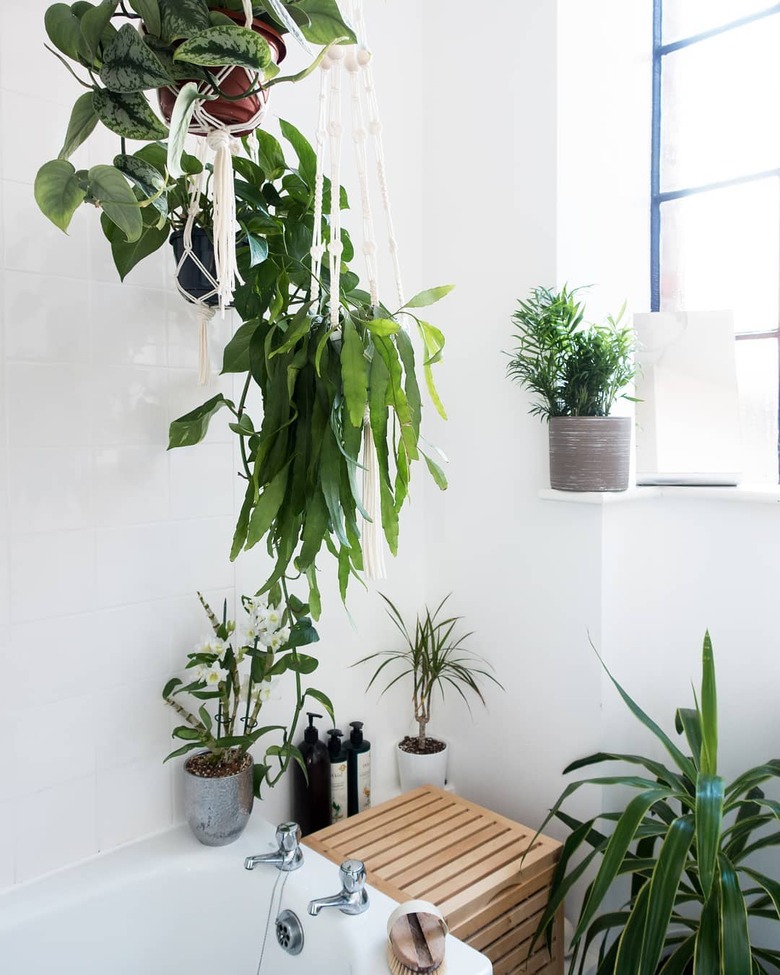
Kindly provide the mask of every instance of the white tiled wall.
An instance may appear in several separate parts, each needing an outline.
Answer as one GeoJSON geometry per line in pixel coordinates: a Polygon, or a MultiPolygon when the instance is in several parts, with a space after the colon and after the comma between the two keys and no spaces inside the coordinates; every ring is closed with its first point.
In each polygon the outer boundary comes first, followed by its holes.
{"type": "MultiPolygon", "coordinates": [[[[233,523],[232,437],[223,424],[200,450],[166,453],[168,423],[214,393],[196,386],[197,333],[191,312],[171,287],[162,257],[119,282],[94,212],[79,211],[66,237],[37,212],[32,186],[37,167],[57,154],[77,88],[54,58],[43,50],[45,0],[3,0],[0,10],[1,339],[0,454],[0,774],[0,889],[168,825],[173,821],[173,768],[160,762],[169,749],[170,717],[160,699],[160,688],[202,629],[195,589],[232,598],[233,570],[226,559],[233,523]]],[[[110,159],[119,148],[108,134],[80,152],[84,165],[110,159]]],[[[216,321],[215,353],[233,325],[216,321]]]]}

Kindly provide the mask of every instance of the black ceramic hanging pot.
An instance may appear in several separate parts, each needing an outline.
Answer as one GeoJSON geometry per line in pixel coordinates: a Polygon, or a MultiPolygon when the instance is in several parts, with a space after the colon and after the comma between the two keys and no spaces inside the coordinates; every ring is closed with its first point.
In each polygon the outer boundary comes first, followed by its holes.
{"type": "MultiPolygon", "coordinates": [[[[194,300],[203,302],[210,307],[218,306],[219,300],[213,284],[190,255],[181,261],[185,253],[184,232],[180,230],[173,233],[169,239],[175,255],[177,269],[177,280],[180,288],[194,300]]],[[[205,230],[195,226],[192,231],[192,252],[215,280],[216,270],[213,240],[205,230]]]]}

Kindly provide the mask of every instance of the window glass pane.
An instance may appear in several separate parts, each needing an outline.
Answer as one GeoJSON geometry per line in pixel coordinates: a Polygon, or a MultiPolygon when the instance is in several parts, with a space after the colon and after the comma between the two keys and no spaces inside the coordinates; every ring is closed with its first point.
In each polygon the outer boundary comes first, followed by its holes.
{"type": "Polygon", "coordinates": [[[778,427],[778,339],[766,339],[737,341],[737,366],[740,400],[743,455],[743,482],[778,482],[778,456],[777,449],[778,427]]]}
{"type": "Polygon", "coordinates": [[[780,47],[780,13],[773,16],[666,55],[662,58],[662,130],[661,189],[667,191],[726,180],[738,176],[780,167],[780,73],[776,54],[780,47]]]}
{"type": "Polygon", "coordinates": [[[692,36],[773,6],[768,0],[663,0],[663,39],[666,43],[692,36]]]}
{"type": "Polygon", "coordinates": [[[780,279],[780,179],[771,178],[666,202],[661,206],[661,310],[734,310],[736,331],[772,330],[778,327],[780,279]]]}

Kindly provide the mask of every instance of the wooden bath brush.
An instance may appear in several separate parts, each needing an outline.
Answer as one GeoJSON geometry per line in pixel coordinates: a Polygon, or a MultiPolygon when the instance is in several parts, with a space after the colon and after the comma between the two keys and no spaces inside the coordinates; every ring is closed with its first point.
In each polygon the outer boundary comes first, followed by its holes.
{"type": "Polygon", "coordinates": [[[445,940],[448,929],[440,911],[432,903],[421,900],[412,900],[399,905],[390,916],[387,926],[388,936],[387,952],[388,964],[393,975],[444,975],[445,940]]]}

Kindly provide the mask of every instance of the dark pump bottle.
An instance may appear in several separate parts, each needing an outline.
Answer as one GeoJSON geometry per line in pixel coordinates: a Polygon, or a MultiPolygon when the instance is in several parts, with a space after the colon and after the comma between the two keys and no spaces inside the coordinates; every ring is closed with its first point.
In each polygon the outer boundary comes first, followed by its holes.
{"type": "Polygon", "coordinates": [[[371,785],[371,767],[370,742],[363,738],[363,723],[359,721],[354,721],[350,723],[351,730],[349,741],[344,744],[347,751],[348,779],[348,815],[351,816],[370,807],[371,785]]]}
{"type": "Polygon", "coordinates": [[[326,745],[320,740],[317,729],[314,725],[314,719],[323,717],[317,714],[308,713],[309,724],[304,733],[304,740],[298,746],[303,758],[309,782],[297,762],[293,762],[294,817],[304,836],[330,825],[331,803],[331,776],[330,759],[326,745]]]}
{"type": "Polygon", "coordinates": [[[328,748],[331,765],[331,824],[347,818],[348,794],[347,784],[348,780],[347,759],[347,751],[341,740],[343,733],[335,728],[328,731],[329,739],[328,748]]]}

